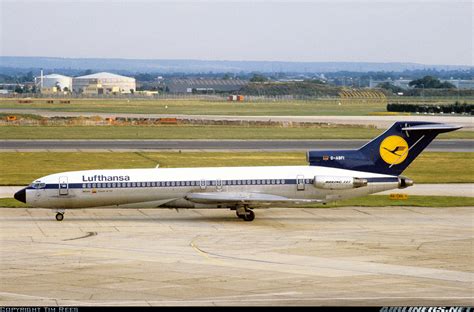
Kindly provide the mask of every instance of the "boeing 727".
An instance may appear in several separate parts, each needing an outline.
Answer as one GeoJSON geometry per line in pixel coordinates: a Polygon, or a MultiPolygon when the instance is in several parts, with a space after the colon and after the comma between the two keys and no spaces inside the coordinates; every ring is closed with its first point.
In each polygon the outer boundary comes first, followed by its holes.
{"type": "Polygon", "coordinates": [[[166,168],[74,171],[58,173],[39,178],[28,186],[15,193],[14,198],[33,207],[57,209],[56,220],[63,221],[65,209],[100,207],[139,208],[218,208],[235,210],[238,217],[246,221],[251,221],[255,219],[254,208],[277,207],[309,203],[324,203],[371,194],[398,188],[405,188],[413,185],[413,181],[401,175],[408,166],[428,145],[438,134],[456,130],[462,127],[438,123],[420,122],[396,122],[386,131],[357,150],[340,150],[308,151],[307,156],[308,165],[304,166],[229,167],[209,168],[166,168]]]}

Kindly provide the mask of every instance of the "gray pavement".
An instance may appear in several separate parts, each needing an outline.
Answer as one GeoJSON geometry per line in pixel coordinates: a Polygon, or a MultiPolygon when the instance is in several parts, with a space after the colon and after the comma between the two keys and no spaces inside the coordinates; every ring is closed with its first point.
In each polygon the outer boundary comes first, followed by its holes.
{"type": "MultiPolygon", "coordinates": [[[[79,151],[84,150],[91,150],[106,151],[110,150],[121,151],[137,151],[180,150],[248,150],[277,151],[331,149],[356,149],[362,146],[370,140],[0,140],[0,151],[33,151],[38,150],[42,151],[65,150],[79,151]]],[[[427,151],[467,152],[474,152],[474,140],[435,140],[428,146],[427,151]]]]}
{"type": "Polygon", "coordinates": [[[335,124],[371,125],[381,129],[387,128],[395,122],[400,120],[415,121],[426,121],[446,123],[463,126],[464,130],[474,130],[474,119],[470,116],[413,115],[414,116],[239,116],[217,115],[191,115],[169,114],[144,114],[122,113],[72,112],[61,112],[38,109],[0,109],[0,113],[34,114],[46,117],[77,117],[82,116],[87,117],[98,116],[104,118],[110,117],[147,118],[179,118],[201,120],[228,120],[263,121],[304,122],[321,122],[335,124]]]}
{"type": "Polygon", "coordinates": [[[307,305],[445,306],[473,305],[474,277],[472,245],[474,236],[473,224],[474,210],[470,207],[447,208],[385,207],[363,208],[362,207],[314,209],[257,209],[255,221],[249,223],[238,220],[230,210],[215,210],[103,209],[67,210],[64,221],[58,223],[49,209],[0,209],[0,277],[0,306],[101,305],[307,305]]]}

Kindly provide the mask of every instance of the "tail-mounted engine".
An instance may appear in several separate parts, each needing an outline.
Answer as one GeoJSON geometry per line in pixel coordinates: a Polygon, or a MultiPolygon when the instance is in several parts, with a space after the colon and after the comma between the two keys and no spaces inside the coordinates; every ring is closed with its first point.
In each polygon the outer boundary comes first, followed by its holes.
{"type": "Polygon", "coordinates": [[[357,188],[367,186],[367,179],[352,177],[327,176],[326,176],[315,176],[314,183],[315,188],[335,190],[350,189],[357,188]]]}
{"type": "Polygon", "coordinates": [[[399,176],[398,179],[398,188],[402,189],[408,187],[412,186],[414,185],[414,181],[403,176],[399,176]]]}

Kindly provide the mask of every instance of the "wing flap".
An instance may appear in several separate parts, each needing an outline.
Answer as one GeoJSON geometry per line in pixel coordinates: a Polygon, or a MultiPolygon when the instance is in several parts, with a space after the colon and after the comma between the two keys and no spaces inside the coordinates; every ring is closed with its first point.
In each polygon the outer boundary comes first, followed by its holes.
{"type": "Polygon", "coordinates": [[[283,204],[289,204],[322,203],[326,201],[315,199],[293,199],[282,196],[261,193],[241,192],[212,192],[210,193],[190,193],[185,196],[185,199],[195,203],[206,204],[225,204],[260,205],[283,204]]]}

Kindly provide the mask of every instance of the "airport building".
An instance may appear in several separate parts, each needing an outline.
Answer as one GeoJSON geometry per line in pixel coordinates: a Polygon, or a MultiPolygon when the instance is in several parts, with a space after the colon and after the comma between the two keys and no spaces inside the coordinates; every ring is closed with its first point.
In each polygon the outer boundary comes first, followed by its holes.
{"type": "Polygon", "coordinates": [[[134,93],[136,90],[136,82],[135,78],[128,77],[110,73],[104,72],[88,75],[73,78],[72,85],[73,91],[76,93],[93,95],[96,94],[109,94],[130,93],[134,93]]]}
{"type": "Polygon", "coordinates": [[[72,78],[70,77],[58,74],[51,74],[35,77],[35,84],[42,94],[50,94],[59,92],[64,91],[72,91],[72,78]]]}
{"type": "Polygon", "coordinates": [[[239,90],[248,84],[248,81],[237,79],[172,79],[164,83],[170,93],[203,93],[226,92],[234,92],[239,90]]]}

